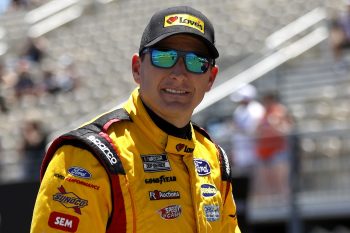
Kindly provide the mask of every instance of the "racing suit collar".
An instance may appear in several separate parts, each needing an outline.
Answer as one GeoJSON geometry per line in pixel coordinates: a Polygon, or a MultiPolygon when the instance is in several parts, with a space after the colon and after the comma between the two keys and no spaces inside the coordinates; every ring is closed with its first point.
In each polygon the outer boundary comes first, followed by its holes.
{"type": "Polygon", "coordinates": [[[196,140],[194,131],[193,127],[191,123],[189,123],[190,130],[192,136],[190,140],[174,136],[169,134],[156,125],[147,112],[146,108],[141,99],[139,94],[138,87],[133,92],[130,98],[124,105],[125,110],[129,113],[131,120],[135,123],[145,136],[145,137],[152,138],[157,146],[158,147],[165,152],[177,154],[182,155],[192,155],[195,147],[194,141],[196,140]]]}
{"type": "Polygon", "coordinates": [[[147,106],[141,99],[142,102],[148,114],[151,118],[154,123],[161,129],[168,134],[173,136],[185,139],[190,139],[192,138],[191,131],[191,126],[189,122],[186,126],[185,126],[181,128],[178,128],[160,117],[147,106]]]}

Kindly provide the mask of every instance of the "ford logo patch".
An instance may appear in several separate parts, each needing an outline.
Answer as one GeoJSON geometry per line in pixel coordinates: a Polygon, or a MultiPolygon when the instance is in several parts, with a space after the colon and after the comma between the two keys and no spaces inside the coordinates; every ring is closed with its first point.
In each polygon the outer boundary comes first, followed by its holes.
{"type": "Polygon", "coordinates": [[[68,173],[76,177],[87,179],[90,179],[92,177],[91,173],[86,170],[86,169],[79,167],[71,167],[68,169],[68,173]]]}
{"type": "Polygon", "coordinates": [[[198,174],[200,176],[205,176],[210,174],[211,172],[210,166],[208,162],[206,160],[200,159],[194,159],[194,163],[198,174]]]}

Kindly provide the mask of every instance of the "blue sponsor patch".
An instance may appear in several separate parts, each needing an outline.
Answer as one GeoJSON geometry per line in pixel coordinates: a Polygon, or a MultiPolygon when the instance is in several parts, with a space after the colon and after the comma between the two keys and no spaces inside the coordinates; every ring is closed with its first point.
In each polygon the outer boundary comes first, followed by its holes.
{"type": "Polygon", "coordinates": [[[201,187],[201,192],[203,197],[211,197],[215,195],[216,195],[217,191],[216,187],[214,185],[206,184],[202,184],[201,187]]]}
{"type": "Polygon", "coordinates": [[[91,173],[89,172],[85,169],[80,167],[71,167],[67,170],[69,171],[67,172],[73,176],[80,178],[89,179],[92,177],[91,173]]]}
{"type": "Polygon", "coordinates": [[[204,205],[204,211],[206,218],[208,222],[213,222],[219,220],[220,216],[219,207],[218,205],[204,205]]]}
{"type": "Polygon", "coordinates": [[[211,169],[209,164],[206,160],[200,159],[194,159],[194,163],[198,174],[200,176],[206,176],[210,174],[211,173],[211,169]]]}

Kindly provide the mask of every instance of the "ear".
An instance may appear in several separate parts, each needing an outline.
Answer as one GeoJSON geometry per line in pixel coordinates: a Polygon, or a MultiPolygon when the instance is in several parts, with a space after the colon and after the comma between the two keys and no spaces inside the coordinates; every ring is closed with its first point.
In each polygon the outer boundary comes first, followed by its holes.
{"type": "Polygon", "coordinates": [[[211,88],[215,80],[219,70],[219,68],[216,64],[215,66],[211,68],[210,73],[209,82],[207,87],[207,91],[209,91],[211,88]]]}
{"type": "Polygon", "coordinates": [[[132,63],[131,68],[132,66],[132,72],[134,79],[134,81],[138,84],[140,84],[141,63],[141,59],[138,54],[135,53],[132,58],[132,63]]]}

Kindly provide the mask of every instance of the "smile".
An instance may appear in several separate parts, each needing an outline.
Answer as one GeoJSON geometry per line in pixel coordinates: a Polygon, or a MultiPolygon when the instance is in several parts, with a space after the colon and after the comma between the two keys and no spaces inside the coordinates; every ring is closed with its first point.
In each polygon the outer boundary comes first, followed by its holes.
{"type": "Polygon", "coordinates": [[[168,89],[169,88],[165,89],[165,93],[166,92],[174,94],[185,94],[188,92],[180,90],[168,89]]]}

